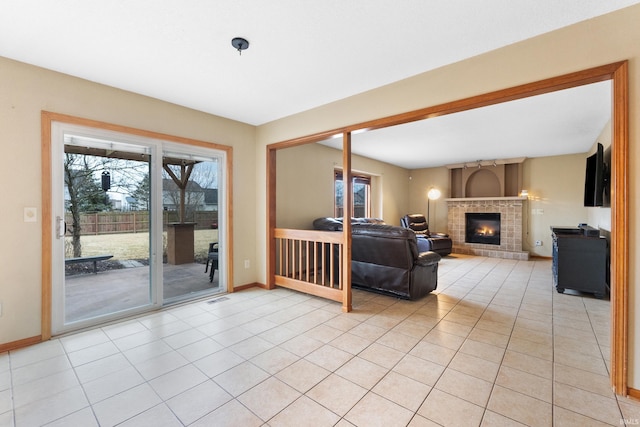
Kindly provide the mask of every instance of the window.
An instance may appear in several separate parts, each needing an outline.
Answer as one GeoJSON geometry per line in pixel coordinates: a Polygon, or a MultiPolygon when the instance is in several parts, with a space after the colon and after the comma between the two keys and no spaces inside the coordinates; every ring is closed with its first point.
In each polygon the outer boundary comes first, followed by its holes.
{"type": "MultiPolygon", "coordinates": [[[[353,216],[359,218],[369,217],[371,210],[371,199],[370,195],[371,189],[371,177],[369,176],[359,174],[359,175],[352,175],[353,185],[353,196],[352,200],[353,204],[353,216]]],[[[343,206],[343,194],[344,190],[343,179],[343,174],[341,170],[336,170],[334,174],[335,190],[335,217],[344,217],[343,206]]]]}

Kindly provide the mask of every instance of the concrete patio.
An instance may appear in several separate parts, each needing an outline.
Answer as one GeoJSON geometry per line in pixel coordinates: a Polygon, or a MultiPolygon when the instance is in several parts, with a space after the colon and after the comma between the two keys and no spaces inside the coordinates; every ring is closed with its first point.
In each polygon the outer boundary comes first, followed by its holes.
{"type": "MultiPolygon", "coordinates": [[[[123,269],[102,271],[97,274],[87,274],[67,276],[65,280],[66,303],[65,316],[65,322],[72,322],[142,306],[150,303],[149,266],[137,266],[123,269]]],[[[213,294],[225,291],[219,287],[219,272],[216,271],[212,282],[209,281],[209,272],[205,273],[205,264],[191,263],[179,265],[163,264],[164,301],[181,300],[187,299],[191,296],[203,296],[209,292],[213,294]]]]}

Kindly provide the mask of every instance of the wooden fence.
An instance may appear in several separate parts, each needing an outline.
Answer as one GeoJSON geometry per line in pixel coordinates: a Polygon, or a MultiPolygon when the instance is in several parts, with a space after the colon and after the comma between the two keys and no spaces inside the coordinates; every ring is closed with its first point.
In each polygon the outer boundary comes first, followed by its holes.
{"type": "MultiPolygon", "coordinates": [[[[149,232],[149,215],[148,211],[131,211],[129,212],[112,212],[82,213],[80,219],[80,225],[81,235],[92,235],[149,232]]],[[[217,228],[218,220],[218,215],[217,211],[198,211],[194,213],[195,221],[189,221],[197,223],[195,229],[206,229],[217,228]]],[[[166,229],[167,223],[178,222],[178,216],[177,212],[169,211],[163,211],[163,225],[166,229]]],[[[67,213],[65,220],[69,229],[73,223],[71,214],[67,213]]]]}

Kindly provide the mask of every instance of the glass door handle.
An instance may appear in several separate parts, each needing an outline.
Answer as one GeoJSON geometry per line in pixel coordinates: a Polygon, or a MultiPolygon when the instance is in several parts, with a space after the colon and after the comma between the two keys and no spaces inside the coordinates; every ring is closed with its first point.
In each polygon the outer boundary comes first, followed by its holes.
{"type": "Polygon", "coordinates": [[[64,237],[66,232],[66,224],[63,218],[57,215],[56,220],[56,236],[59,240],[60,239],[64,237]]]}

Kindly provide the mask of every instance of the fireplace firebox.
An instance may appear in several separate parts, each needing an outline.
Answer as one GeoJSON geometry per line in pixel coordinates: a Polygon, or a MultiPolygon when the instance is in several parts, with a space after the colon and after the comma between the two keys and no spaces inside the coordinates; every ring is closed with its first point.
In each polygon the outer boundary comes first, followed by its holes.
{"type": "Polygon", "coordinates": [[[465,212],[465,218],[466,222],[465,227],[465,243],[474,243],[496,245],[500,245],[500,213],[479,213],[465,212]]]}

